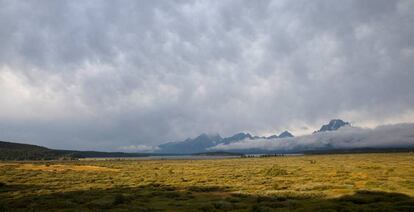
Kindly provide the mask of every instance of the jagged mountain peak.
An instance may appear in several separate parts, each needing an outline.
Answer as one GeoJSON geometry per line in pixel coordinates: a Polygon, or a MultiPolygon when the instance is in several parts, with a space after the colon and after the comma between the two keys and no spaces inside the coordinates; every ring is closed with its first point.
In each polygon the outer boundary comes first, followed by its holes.
{"type": "Polygon", "coordinates": [[[246,139],[251,139],[254,137],[251,134],[243,132],[242,132],[235,134],[232,136],[224,138],[223,139],[221,143],[226,144],[227,144],[239,141],[246,139]]]}
{"type": "Polygon", "coordinates": [[[279,138],[295,137],[293,135],[293,133],[292,135],[289,131],[285,131],[281,133],[278,137],[279,138]]]}
{"type": "Polygon", "coordinates": [[[351,124],[348,122],[346,122],[340,119],[331,119],[328,124],[323,125],[320,129],[320,130],[313,132],[315,133],[329,131],[333,131],[337,130],[342,127],[351,124]]]}
{"type": "Polygon", "coordinates": [[[272,135],[268,137],[265,138],[267,139],[271,139],[284,138],[293,137],[295,136],[288,131],[284,131],[278,135],[272,135]]]}

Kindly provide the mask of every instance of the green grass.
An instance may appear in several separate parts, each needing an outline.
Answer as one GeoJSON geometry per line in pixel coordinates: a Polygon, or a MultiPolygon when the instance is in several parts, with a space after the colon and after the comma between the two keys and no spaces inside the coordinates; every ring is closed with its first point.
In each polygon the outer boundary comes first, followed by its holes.
{"type": "Polygon", "coordinates": [[[130,210],[141,211],[295,211],[414,211],[414,153],[399,153],[397,154],[366,154],[320,155],[289,157],[227,159],[219,160],[155,160],[149,161],[125,160],[103,161],[60,161],[38,162],[0,162],[0,211],[26,211],[32,209],[36,211],[52,210],[73,211],[96,211],[105,210],[126,211],[130,210]]]}

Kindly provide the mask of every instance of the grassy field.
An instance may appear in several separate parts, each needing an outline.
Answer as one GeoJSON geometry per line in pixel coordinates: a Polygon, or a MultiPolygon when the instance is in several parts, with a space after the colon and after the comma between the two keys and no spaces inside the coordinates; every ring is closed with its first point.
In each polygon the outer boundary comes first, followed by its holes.
{"type": "Polygon", "coordinates": [[[51,210],[78,211],[116,210],[125,211],[291,211],[414,211],[414,153],[400,153],[398,154],[356,154],[258,158],[246,158],[211,160],[156,160],[80,161],[30,162],[0,162],[0,211],[26,211],[30,209],[37,211],[51,210]]]}

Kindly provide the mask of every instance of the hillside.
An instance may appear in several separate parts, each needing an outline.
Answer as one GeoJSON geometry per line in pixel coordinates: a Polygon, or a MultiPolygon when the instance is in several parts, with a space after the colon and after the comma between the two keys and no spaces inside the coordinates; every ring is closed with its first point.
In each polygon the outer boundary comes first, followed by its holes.
{"type": "Polygon", "coordinates": [[[33,145],[17,143],[8,142],[0,141],[0,160],[46,160],[57,159],[70,156],[44,147],[33,145]]]}
{"type": "Polygon", "coordinates": [[[136,153],[110,152],[84,151],[62,150],[57,150],[51,149],[44,147],[35,145],[16,143],[10,142],[0,141],[0,160],[71,160],[80,158],[119,157],[139,157],[148,156],[148,154],[136,153]]]}

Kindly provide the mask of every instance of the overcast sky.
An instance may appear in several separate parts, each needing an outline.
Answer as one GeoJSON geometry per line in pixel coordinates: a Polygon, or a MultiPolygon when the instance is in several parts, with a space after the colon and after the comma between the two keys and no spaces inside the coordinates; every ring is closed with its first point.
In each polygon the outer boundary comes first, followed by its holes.
{"type": "Polygon", "coordinates": [[[43,145],[53,148],[111,150],[130,145],[152,145],[193,137],[201,133],[219,133],[224,136],[244,131],[259,135],[275,134],[287,129],[297,135],[311,132],[333,118],[341,118],[361,127],[371,127],[376,125],[414,121],[414,1],[367,0],[321,1],[317,0],[253,1],[206,0],[202,1],[113,1],[53,0],[32,1],[0,0],[0,140],[6,140],[43,145]]]}

